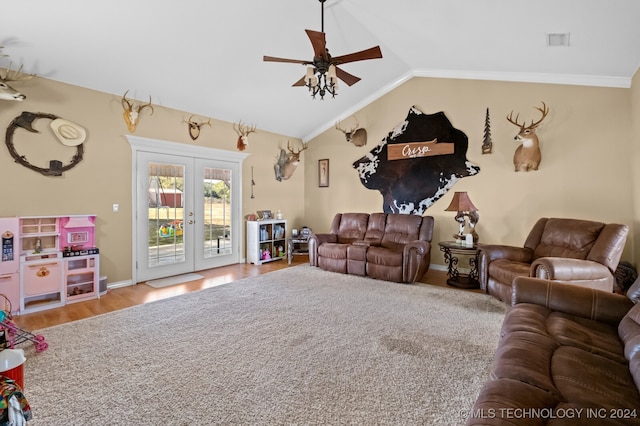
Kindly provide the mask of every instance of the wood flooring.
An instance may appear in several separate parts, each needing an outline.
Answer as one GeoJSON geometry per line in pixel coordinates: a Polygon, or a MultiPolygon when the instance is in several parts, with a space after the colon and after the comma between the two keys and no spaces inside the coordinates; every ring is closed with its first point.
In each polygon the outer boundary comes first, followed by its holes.
{"type": "MultiPolygon", "coordinates": [[[[158,289],[153,288],[143,283],[124,287],[111,289],[99,298],[71,304],[61,307],[38,312],[21,315],[14,315],[13,320],[17,326],[29,331],[35,331],[48,327],[114,311],[211,287],[289,267],[285,259],[260,265],[255,265],[248,263],[242,263],[196,272],[205,277],[199,280],[158,289]]],[[[446,287],[446,272],[430,269],[421,282],[446,287]]],[[[303,256],[295,256],[291,266],[308,263],[308,259],[303,256]]]]}

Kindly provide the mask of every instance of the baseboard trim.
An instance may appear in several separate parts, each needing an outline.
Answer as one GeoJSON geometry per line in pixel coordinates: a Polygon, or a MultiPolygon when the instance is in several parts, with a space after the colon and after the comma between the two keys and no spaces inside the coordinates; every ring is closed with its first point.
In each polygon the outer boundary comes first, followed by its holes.
{"type": "Polygon", "coordinates": [[[112,289],[125,287],[133,285],[133,284],[132,280],[124,280],[126,281],[121,281],[107,284],[107,289],[112,289]]]}

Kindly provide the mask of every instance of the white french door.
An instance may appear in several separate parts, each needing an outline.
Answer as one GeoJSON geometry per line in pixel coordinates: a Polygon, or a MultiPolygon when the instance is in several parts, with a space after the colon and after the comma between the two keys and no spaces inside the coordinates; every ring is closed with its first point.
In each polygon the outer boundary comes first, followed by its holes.
{"type": "Polygon", "coordinates": [[[236,263],[241,261],[241,210],[241,161],[246,155],[226,151],[188,146],[166,142],[146,139],[128,136],[134,152],[134,232],[136,236],[134,246],[134,281],[138,282],[236,263]]]}

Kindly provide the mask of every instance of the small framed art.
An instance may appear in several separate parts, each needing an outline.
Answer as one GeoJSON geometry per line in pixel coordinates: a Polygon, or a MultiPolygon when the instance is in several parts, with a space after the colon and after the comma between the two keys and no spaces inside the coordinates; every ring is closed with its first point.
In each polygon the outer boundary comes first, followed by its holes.
{"type": "Polygon", "coordinates": [[[319,159],[318,162],[318,168],[319,174],[318,187],[329,187],[329,159],[319,159]]]}
{"type": "Polygon", "coordinates": [[[268,220],[273,218],[272,211],[270,210],[259,210],[261,211],[257,211],[258,216],[258,220],[268,220]]]}

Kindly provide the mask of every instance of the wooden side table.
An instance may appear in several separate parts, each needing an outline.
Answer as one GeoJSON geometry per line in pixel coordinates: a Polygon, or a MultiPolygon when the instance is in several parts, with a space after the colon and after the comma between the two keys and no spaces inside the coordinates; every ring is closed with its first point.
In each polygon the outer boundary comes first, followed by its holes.
{"type": "Polygon", "coordinates": [[[308,255],[309,251],[308,246],[309,237],[289,237],[287,247],[288,260],[288,264],[291,265],[293,256],[296,255],[308,255]]]}
{"type": "Polygon", "coordinates": [[[478,248],[476,244],[470,246],[454,241],[445,241],[439,243],[440,249],[444,254],[444,259],[448,266],[448,277],[447,284],[453,287],[468,289],[475,289],[479,288],[478,273],[478,248]],[[467,259],[469,268],[469,274],[464,274],[460,273],[458,268],[461,258],[467,259]]]}

